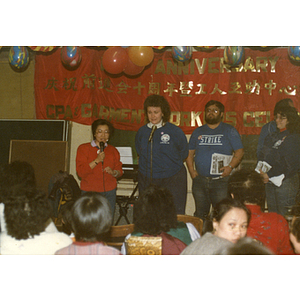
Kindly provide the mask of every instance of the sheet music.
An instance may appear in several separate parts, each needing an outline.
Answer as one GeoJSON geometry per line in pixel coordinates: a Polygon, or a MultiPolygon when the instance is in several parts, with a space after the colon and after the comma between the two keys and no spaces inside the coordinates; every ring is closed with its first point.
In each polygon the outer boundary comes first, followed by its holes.
{"type": "MultiPolygon", "coordinates": [[[[133,164],[132,148],[130,147],[116,147],[120,154],[120,159],[123,164],[133,164]]],[[[123,170],[133,170],[133,168],[128,168],[123,167],[123,170]]]]}

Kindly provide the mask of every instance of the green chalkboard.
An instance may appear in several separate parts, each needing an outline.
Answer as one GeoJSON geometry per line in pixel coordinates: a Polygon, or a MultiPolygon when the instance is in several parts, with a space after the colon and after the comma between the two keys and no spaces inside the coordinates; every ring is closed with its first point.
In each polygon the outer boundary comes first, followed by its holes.
{"type": "Polygon", "coordinates": [[[6,120],[0,120],[0,164],[5,164],[9,162],[10,140],[40,140],[63,141],[69,141],[69,125],[68,121],[62,120],[24,120],[8,119],[6,120]]]}

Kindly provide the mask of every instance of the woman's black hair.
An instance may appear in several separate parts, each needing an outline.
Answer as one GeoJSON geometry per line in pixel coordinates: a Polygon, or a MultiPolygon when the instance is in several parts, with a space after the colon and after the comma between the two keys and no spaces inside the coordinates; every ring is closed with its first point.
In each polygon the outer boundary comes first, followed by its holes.
{"type": "Polygon", "coordinates": [[[163,117],[162,118],[164,123],[168,122],[170,119],[171,114],[171,110],[168,102],[163,96],[154,94],[147,97],[144,102],[144,109],[145,119],[148,124],[149,120],[147,111],[148,107],[160,107],[162,111],[163,115],[163,117]]]}
{"type": "Polygon", "coordinates": [[[216,204],[215,206],[212,210],[207,219],[204,223],[203,228],[203,234],[207,232],[213,232],[213,222],[217,222],[219,223],[222,219],[231,209],[236,208],[241,209],[245,211],[247,215],[247,221],[249,224],[251,214],[250,212],[244,204],[238,200],[227,197],[229,198],[225,198],[216,204]]]}
{"type": "Polygon", "coordinates": [[[172,228],[177,228],[177,217],[176,210],[172,195],[170,191],[166,188],[160,187],[155,185],[151,185],[141,194],[135,205],[134,211],[134,215],[135,231],[140,232],[151,235],[157,235],[163,232],[168,232],[172,228]]]}
{"type": "Polygon", "coordinates": [[[114,132],[114,128],[112,124],[108,121],[104,119],[98,119],[93,122],[91,128],[92,126],[92,131],[93,137],[95,137],[97,128],[100,125],[107,125],[109,129],[109,134],[110,138],[113,136],[114,132]]]}
{"type": "Polygon", "coordinates": [[[0,180],[0,191],[1,189],[0,198],[0,202],[5,202],[5,200],[11,196],[23,195],[25,191],[32,190],[36,189],[36,180],[35,176],[34,169],[31,164],[25,161],[21,161],[17,160],[19,161],[14,161],[8,164],[3,165],[1,169],[0,180]]]}
{"type": "Polygon", "coordinates": [[[52,212],[51,207],[49,201],[47,201],[45,193],[37,190],[29,190],[22,195],[19,194],[17,195],[13,193],[10,197],[6,198],[5,203],[4,213],[6,224],[7,234],[19,240],[22,239],[27,239],[34,236],[34,235],[38,235],[45,230],[46,222],[50,217],[52,212]]]}
{"type": "Polygon", "coordinates": [[[74,231],[76,241],[91,242],[99,241],[103,241],[112,224],[112,214],[110,206],[107,199],[102,196],[98,193],[94,192],[87,192],[76,200],[72,208],[72,214],[71,219],[72,227],[74,231]]]}
{"type": "Polygon", "coordinates": [[[265,185],[262,178],[260,174],[253,170],[248,169],[244,168],[246,169],[241,169],[236,171],[229,177],[228,184],[228,192],[230,196],[232,194],[235,199],[243,203],[256,204],[263,207],[265,200],[265,185]]]}
{"type": "MultiPolygon", "coordinates": [[[[286,106],[284,107],[280,107],[282,108],[277,111],[277,114],[281,115],[282,117],[286,117],[288,122],[286,126],[287,129],[292,133],[300,133],[300,117],[296,109],[296,108],[290,106],[286,106]]],[[[276,116],[277,115],[273,116],[276,117],[276,116]]]]}

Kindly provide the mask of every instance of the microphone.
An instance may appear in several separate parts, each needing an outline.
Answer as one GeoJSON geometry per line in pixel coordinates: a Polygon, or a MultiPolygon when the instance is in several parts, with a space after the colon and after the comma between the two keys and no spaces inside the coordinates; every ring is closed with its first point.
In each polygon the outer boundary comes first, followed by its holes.
{"type": "Polygon", "coordinates": [[[157,128],[155,125],[152,127],[152,130],[150,134],[148,142],[149,142],[153,139],[153,135],[155,131],[157,128]]]}
{"type": "Polygon", "coordinates": [[[103,152],[104,150],[104,142],[101,141],[100,144],[100,152],[103,152]]]}

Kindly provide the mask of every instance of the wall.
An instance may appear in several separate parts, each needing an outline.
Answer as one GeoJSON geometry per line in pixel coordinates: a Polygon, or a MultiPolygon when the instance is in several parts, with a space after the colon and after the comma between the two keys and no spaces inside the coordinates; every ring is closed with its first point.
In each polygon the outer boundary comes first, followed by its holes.
{"type": "Polygon", "coordinates": [[[34,60],[30,60],[28,67],[24,72],[17,72],[12,69],[8,61],[8,50],[2,48],[0,51],[0,119],[35,119],[34,91],[34,85],[33,87],[34,77],[34,60]]]}

